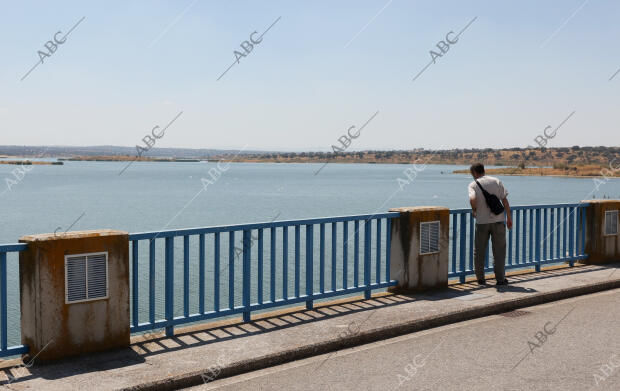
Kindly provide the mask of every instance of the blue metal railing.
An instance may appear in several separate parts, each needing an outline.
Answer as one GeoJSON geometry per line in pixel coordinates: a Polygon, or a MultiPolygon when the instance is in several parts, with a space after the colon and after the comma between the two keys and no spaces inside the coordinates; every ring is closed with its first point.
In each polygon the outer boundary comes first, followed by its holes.
{"type": "MultiPolygon", "coordinates": [[[[390,279],[390,242],[391,220],[401,214],[390,213],[296,220],[130,234],[130,265],[131,332],[164,328],[169,336],[177,325],[240,314],[248,322],[251,313],[275,307],[304,303],[311,309],[314,301],[361,292],[368,298],[371,291],[396,285],[396,281],[390,279]]],[[[535,267],[539,271],[542,264],[568,262],[585,259],[585,213],[588,203],[512,207],[513,228],[507,235],[507,268],[535,267]]],[[[473,273],[474,220],[469,209],[451,209],[449,277],[463,280],[473,273]]],[[[27,249],[27,244],[0,245],[0,357],[20,354],[28,351],[27,345],[8,346],[10,324],[6,321],[18,321],[19,310],[15,320],[8,318],[7,299],[12,292],[11,308],[18,308],[18,290],[7,289],[7,254],[16,254],[27,249]]],[[[486,271],[492,270],[487,249],[486,271]]]]}
{"type": "Polygon", "coordinates": [[[10,356],[25,353],[28,351],[28,347],[23,345],[8,346],[8,332],[9,328],[8,321],[8,312],[7,303],[8,293],[7,253],[18,253],[27,249],[27,244],[8,244],[6,245],[0,245],[0,357],[10,356]]]}
{"type": "MultiPolygon", "coordinates": [[[[506,269],[533,267],[539,272],[541,265],[552,263],[568,263],[573,266],[574,261],[586,259],[585,248],[586,211],[587,203],[577,203],[573,204],[559,204],[510,207],[513,220],[513,227],[507,234],[506,269]]],[[[475,222],[470,209],[455,209],[450,211],[451,216],[450,241],[450,256],[449,278],[459,277],[461,283],[465,281],[466,276],[474,274],[474,257],[473,253],[474,243],[474,230],[475,222]]],[[[490,264],[492,253],[487,246],[485,265],[485,273],[493,270],[490,264]]]]}
{"type": "Polygon", "coordinates": [[[131,234],[131,332],[138,332],[165,327],[167,336],[173,334],[173,326],[219,317],[242,314],[245,321],[249,321],[251,312],[305,302],[307,308],[311,308],[315,300],[361,292],[369,299],[372,290],[396,285],[396,281],[389,279],[391,218],[398,217],[399,213],[389,213],[271,222],[131,234]],[[227,257],[220,256],[227,250],[227,257]]]}

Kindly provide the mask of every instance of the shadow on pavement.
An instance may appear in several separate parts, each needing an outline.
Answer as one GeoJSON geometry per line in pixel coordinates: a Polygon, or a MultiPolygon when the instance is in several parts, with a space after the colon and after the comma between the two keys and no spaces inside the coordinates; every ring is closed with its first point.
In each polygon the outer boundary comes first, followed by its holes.
{"type": "Polygon", "coordinates": [[[22,364],[20,360],[15,360],[15,365],[9,367],[1,368],[0,371],[9,380],[4,380],[0,381],[0,385],[10,387],[15,384],[35,378],[42,378],[52,380],[95,371],[103,371],[126,367],[137,364],[143,363],[145,359],[131,348],[124,349],[56,361],[52,363],[46,363],[38,362],[35,360],[22,364]],[[71,370],[66,370],[68,365],[71,370]]]}
{"type": "Polygon", "coordinates": [[[248,323],[237,322],[217,327],[209,327],[185,332],[181,331],[172,338],[163,337],[133,344],[133,348],[143,357],[159,354],[181,349],[215,343],[257,335],[327,319],[335,318],[347,315],[408,303],[418,299],[404,295],[387,295],[373,298],[369,300],[362,299],[329,305],[317,305],[315,309],[290,312],[260,318],[260,316],[248,323]]]}

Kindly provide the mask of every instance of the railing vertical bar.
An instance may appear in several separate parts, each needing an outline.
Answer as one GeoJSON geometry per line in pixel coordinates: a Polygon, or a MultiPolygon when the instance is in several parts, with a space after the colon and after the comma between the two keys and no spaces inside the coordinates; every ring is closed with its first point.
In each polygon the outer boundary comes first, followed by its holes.
{"type": "Polygon", "coordinates": [[[283,299],[288,299],[288,227],[284,225],[283,230],[283,299]]]}
{"type": "Polygon", "coordinates": [[[234,271],[235,255],[235,231],[229,231],[229,252],[228,256],[229,276],[229,280],[228,282],[229,286],[228,290],[229,296],[229,302],[228,306],[230,310],[234,309],[234,285],[235,281],[234,277],[235,277],[234,271]]]}
{"type": "Polygon", "coordinates": [[[251,250],[251,237],[252,231],[247,229],[243,230],[243,239],[242,268],[242,294],[243,316],[243,322],[250,322],[251,318],[250,304],[251,292],[251,266],[250,262],[251,250]]]}
{"type": "Polygon", "coordinates": [[[259,304],[263,304],[263,255],[264,247],[263,243],[264,239],[264,235],[263,228],[259,228],[258,231],[258,262],[257,269],[258,267],[257,274],[257,300],[259,304]]]}
{"type": "Polygon", "coordinates": [[[580,206],[579,210],[581,214],[580,227],[579,233],[580,239],[579,255],[584,255],[585,251],[585,234],[586,224],[585,226],[586,219],[585,208],[581,207],[580,206]]]}
{"type": "Polygon", "coordinates": [[[348,222],[344,220],[343,225],[343,273],[342,277],[343,289],[347,289],[348,285],[348,222]]]}
{"type": "Polygon", "coordinates": [[[275,286],[276,278],[276,228],[271,226],[270,233],[270,301],[275,303],[275,290],[276,284],[275,286]]]}
{"type": "Polygon", "coordinates": [[[583,208],[580,208],[582,212],[582,221],[581,242],[581,251],[580,255],[585,255],[585,251],[586,231],[586,225],[587,213],[586,208],[582,207],[583,208]]]}
{"type": "Polygon", "coordinates": [[[137,240],[133,240],[132,243],[132,326],[137,327],[139,323],[138,306],[139,299],[138,294],[138,276],[139,278],[138,269],[138,260],[139,262],[138,248],[139,244],[137,240]]]}
{"type": "Polygon", "coordinates": [[[155,321],[155,265],[155,253],[156,249],[155,244],[155,239],[150,239],[149,242],[149,321],[152,325],[155,321]]]}
{"type": "Polygon", "coordinates": [[[541,251],[540,253],[541,247],[541,209],[537,208],[535,212],[536,221],[535,236],[536,234],[535,247],[535,271],[539,272],[541,267],[541,251]]]}
{"type": "Polygon", "coordinates": [[[386,264],[385,272],[386,278],[385,277],[386,282],[391,280],[390,272],[391,250],[391,218],[386,218],[386,264]]]}
{"type": "Polygon", "coordinates": [[[206,241],[205,240],[205,234],[200,234],[199,237],[199,313],[202,314],[205,312],[205,259],[206,255],[205,250],[206,241]]]}
{"type": "Polygon", "coordinates": [[[580,248],[580,240],[581,220],[581,216],[580,209],[577,207],[574,208],[575,220],[575,226],[574,230],[575,230],[574,234],[575,238],[574,245],[574,250],[571,254],[571,256],[577,256],[580,248]]]}
{"type": "Polygon", "coordinates": [[[300,225],[295,225],[295,283],[295,296],[296,298],[300,297],[300,229],[301,229],[300,225]]]}
{"type": "Polygon", "coordinates": [[[541,254],[542,259],[546,261],[548,259],[547,254],[548,256],[547,245],[547,230],[549,217],[547,212],[550,210],[547,208],[543,208],[541,214],[542,212],[543,218],[542,238],[542,242],[541,244],[543,247],[542,252],[542,256],[541,254]]]}
{"type": "Polygon", "coordinates": [[[581,212],[581,208],[577,207],[575,207],[574,211],[576,215],[575,234],[575,245],[574,252],[573,256],[577,256],[580,255],[581,245],[581,220],[582,216],[581,212]]]}
{"type": "Polygon", "coordinates": [[[554,242],[555,236],[556,227],[555,224],[555,218],[556,212],[555,208],[550,208],[550,221],[549,230],[550,228],[549,239],[550,259],[554,259],[555,257],[555,240],[554,242]]]}
{"type": "Polygon", "coordinates": [[[527,264],[529,260],[528,253],[528,246],[531,234],[530,228],[528,228],[531,223],[531,217],[528,210],[524,208],[523,213],[523,234],[522,253],[521,264],[527,264]]]}
{"type": "Polygon", "coordinates": [[[558,259],[562,258],[561,253],[560,243],[561,239],[561,209],[559,208],[555,208],[554,224],[555,248],[555,258],[553,259],[558,259]]]}
{"type": "Polygon", "coordinates": [[[563,215],[564,209],[562,208],[557,208],[557,212],[556,235],[556,259],[559,260],[563,259],[564,257],[562,253],[562,239],[563,235],[562,233],[563,215]]]}
{"type": "Polygon", "coordinates": [[[325,293],[325,223],[320,223],[320,244],[319,242],[320,249],[320,253],[319,255],[320,259],[320,293],[325,293]]]}
{"type": "Polygon", "coordinates": [[[474,214],[470,212],[468,213],[469,219],[469,261],[467,266],[467,270],[474,270],[474,233],[475,221],[473,215],[474,214]]]}
{"type": "MultiPolygon", "coordinates": [[[[508,238],[508,265],[512,265],[513,263],[513,253],[512,255],[513,241],[514,227],[513,225],[512,229],[508,230],[507,234],[508,238]]],[[[510,217],[513,218],[514,213],[511,209],[510,217]]]]}
{"type": "Polygon", "coordinates": [[[535,262],[534,243],[535,236],[534,225],[534,221],[535,217],[534,213],[534,209],[528,209],[529,233],[529,243],[528,258],[526,261],[527,263],[531,263],[535,262]]]}
{"type": "Polygon", "coordinates": [[[520,229],[522,222],[522,217],[521,210],[516,210],[515,212],[514,210],[515,218],[514,224],[515,236],[515,255],[514,264],[519,264],[520,253],[521,229],[520,229]]]}
{"type": "Polygon", "coordinates": [[[452,238],[451,242],[452,248],[452,272],[457,274],[457,218],[458,218],[457,214],[453,214],[452,217],[452,238]]]}
{"type": "Polygon", "coordinates": [[[466,231],[467,233],[466,224],[466,213],[460,213],[460,222],[459,257],[459,266],[460,272],[459,279],[461,283],[465,283],[466,271],[466,258],[465,260],[466,254],[466,231]]]}
{"type": "Polygon", "coordinates": [[[548,260],[548,213],[549,209],[548,208],[544,208],[542,212],[544,217],[543,229],[542,233],[543,237],[544,235],[542,244],[543,246],[543,250],[542,257],[544,260],[548,260]]]}
{"type": "Polygon", "coordinates": [[[527,214],[527,210],[523,209],[525,210],[522,210],[523,214],[523,226],[521,227],[523,231],[523,245],[521,249],[521,263],[527,263],[527,214]]]}
{"type": "Polygon", "coordinates": [[[336,254],[337,248],[336,244],[337,238],[337,227],[336,222],[332,223],[331,236],[332,237],[331,242],[331,283],[332,291],[336,291],[336,259],[337,255],[336,254]]]}
{"type": "Polygon", "coordinates": [[[382,231],[381,226],[381,219],[376,219],[376,258],[376,280],[375,278],[376,283],[381,283],[381,242],[382,238],[381,235],[382,231]]]}
{"type": "Polygon", "coordinates": [[[7,322],[7,296],[8,292],[7,285],[7,256],[5,252],[0,252],[0,281],[1,285],[0,298],[0,326],[1,330],[0,343],[0,348],[2,351],[6,351],[7,347],[8,323],[7,322]]]}
{"type": "MultiPolygon", "coordinates": [[[[370,278],[371,256],[371,225],[370,220],[364,220],[364,285],[368,288],[370,285],[370,278]]],[[[365,299],[371,299],[371,289],[364,290],[365,299]]]]}
{"type": "Polygon", "coordinates": [[[359,224],[359,220],[355,220],[354,225],[354,279],[353,283],[355,287],[359,287],[359,228],[360,230],[359,224]]]}
{"type": "MultiPolygon", "coordinates": [[[[313,232],[313,224],[308,224],[305,229],[306,235],[306,264],[305,268],[306,278],[306,295],[309,299],[313,296],[314,290],[314,279],[313,256],[314,241],[313,232]]],[[[313,300],[306,300],[306,309],[313,309],[313,300]]]]}
{"type": "Polygon", "coordinates": [[[220,233],[216,232],[214,235],[214,271],[214,311],[219,313],[220,307],[220,233]]]}
{"type": "Polygon", "coordinates": [[[183,277],[183,290],[184,316],[189,318],[189,236],[184,234],[183,241],[183,254],[184,252],[183,268],[184,272],[183,277]]]}
{"type": "Polygon", "coordinates": [[[563,215],[562,226],[563,234],[562,232],[563,237],[563,241],[562,254],[561,258],[564,259],[567,257],[567,249],[568,251],[567,240],[568,210],[568,208],[562,208],[563,210],[563,215]]]}
{"type": "MultiPolygon", "coordinates": [[[[572,257],[576,254],[574,254],[575,242],[575,215],[574,211],[576,211],[576,207],[571,209],[569,220],[569,257],[573,258],[572,257]]],[[[573,266],[574,264],[574,260],[570,260],[568,265],[573,266]]]]}
{"type": "MultiPolygon", "coordinates": [[[[167,322],[172,322],[174,318],[174,237],[166,237],[165,242],[165,316],[167,322]]],[[[172,337],[174,334],[174,326],[170,325],[165,327],[165,333],[167,337],[172,337]]]]}

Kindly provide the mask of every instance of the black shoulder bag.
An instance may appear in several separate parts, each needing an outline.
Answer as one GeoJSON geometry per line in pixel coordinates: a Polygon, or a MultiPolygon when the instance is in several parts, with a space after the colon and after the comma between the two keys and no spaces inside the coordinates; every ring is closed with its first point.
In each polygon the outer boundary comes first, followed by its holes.
{"type": "Polygon", "coordinates": [[[498,215],[504,212],[505,208],[497,196],[493,194],[491,194],[482,187],[478,180],[474,180],[480,188],[484,196],[487,205],[494,214],[498,215]]]}

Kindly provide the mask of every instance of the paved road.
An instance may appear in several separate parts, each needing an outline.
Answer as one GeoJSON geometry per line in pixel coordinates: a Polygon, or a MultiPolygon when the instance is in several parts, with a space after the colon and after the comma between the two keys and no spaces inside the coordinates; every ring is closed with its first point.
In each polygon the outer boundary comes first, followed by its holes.
{"type": "Polygon", "coordinates": [[[231,378],[218,380],[193,389],[249,390],[486,390],[620,390],[620,289],[524,309],[526,313],[511,317],[498,315],[447,326],[303,360],[231,378]]]}

